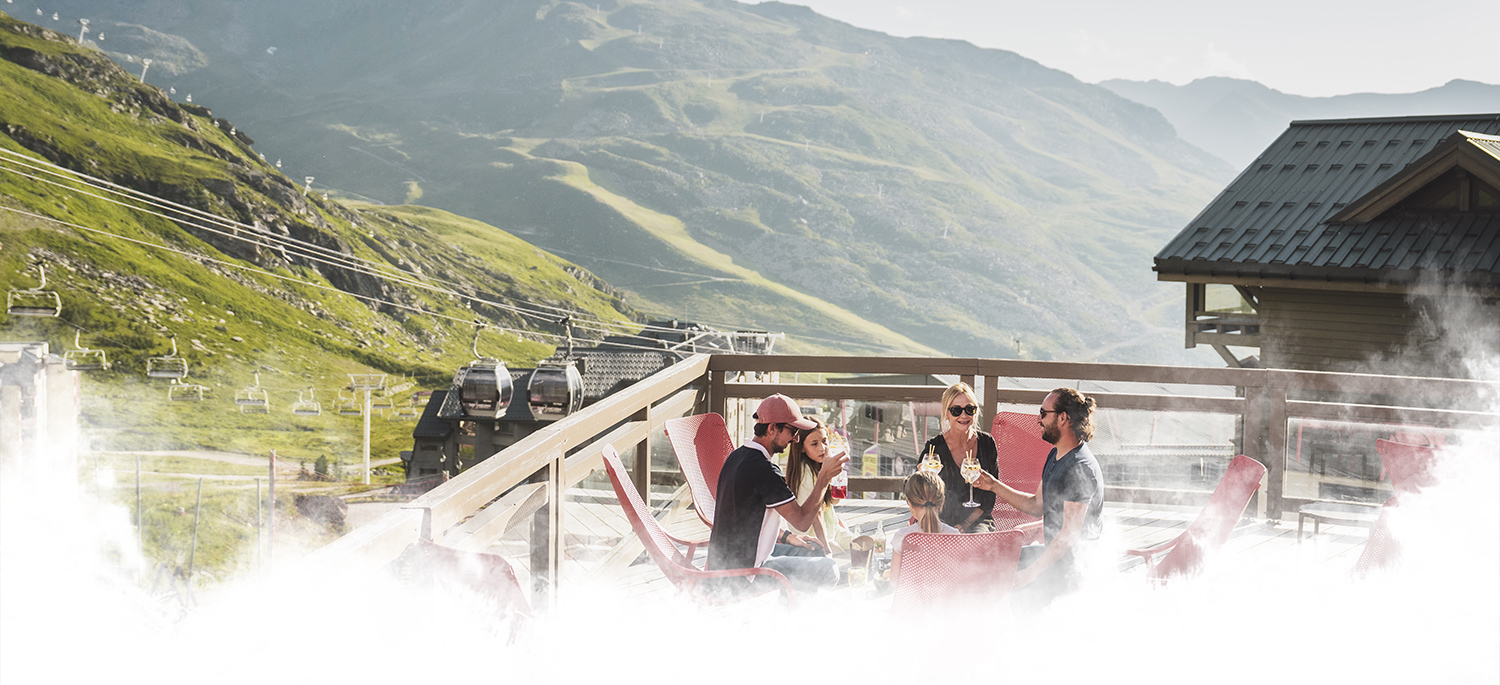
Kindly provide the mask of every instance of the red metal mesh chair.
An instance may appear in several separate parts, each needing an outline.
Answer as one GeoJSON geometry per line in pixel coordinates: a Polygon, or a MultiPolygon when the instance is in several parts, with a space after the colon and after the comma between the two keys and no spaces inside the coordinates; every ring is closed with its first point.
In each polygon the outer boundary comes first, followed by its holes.
{"type": "Polygon", "coordinates": [[[1018,530],[970,534],[910,533],[904,538],[901,548],[901,560],[892,608],[898,614],[911,615],[943,610],[966,609],[997,604],[1006,598],[1012,587],[1024,534],[1018,530]]]}
{"type": "Polygon", "coordinates": [[[1192,575],[1200,571],[1209,556],[1217,552],[1228,539],[1265,474],[1266,467],[1243,454],[1234,458],[1212,494],[1208,503],[1184,532],[1175,538],[1143,549],[1127,550],[1126,554],[1143,557],[1147,565],[1149,577],[1156,580],[1164,580],[1177,575],[1192,575]],[[1156,555],[1165,554],[1160,563],[1156,563],[1156,555]]]}
{"type": "Polygon", "coordinates": [[[712,527],[716,501],[717,482],[723,466],[733,447],[723,417],[715,412],[666,420],[665,430],[689,487],[697,514],[704,523],[712,527]]]}
{"type": "Polygon", "coordinates": [[[422,539],[416,543],[411,566],[413,581],[422,584],[454,584],[478,595],[485,601],[492,604],[497,613],[512,618],[510,639],[516,637],[521,626],[530,616],[529,604],[510,564],[497,554],[459,550],[422,539]]]}
{"type": "MultiPolygon", "coordinates": [[[[1035,416],[1011,412],[998,412],[994,419],[992,432],[997,448],[997,479],[1024,493],[1034,493],[1038,489],[1047,457],[1053,446],[1042,439],[1042,429],[1035,416]]],[[[995,530],[1008,530],[1041,520],[1021,512],[997,497],[992,512],[995,530]]],[[[1027,542],[1037,541],[1040,531],[1039,527],[1029,526],[1027,542]]]]}
{"type": "Polygon", "coordinates": [[[1393,496],[1385,502],[1373,527],[1366,545],[1355,565],[1354,573],[1362,578],[1371,572],[1392,566],[1399,561],[1401,554],[1401,544],[1390,534],[1388,515],[1398,504],[1398,496],[1393,496]]]}
{"type": "Polygon", "coordinates": [[[1382,460],[1383,466],[1393,488],[1398,495],[1415,493],[1437,481],[1431,472],[1436,460],[1436,448],[1429,446],[1411,445],[1377,438],[1376,447],[1382,460]]]}
{"type": "Polygon", "coordinates": [[[707,571],[699,569],[691,563],[697,547],[703,542],[692,542],[679,539],[666,532],[643,501],[625,470],[617,452],[612,445],[605,445],[602,450],[605,466],[618,499],[631,525],[648,553],[669,580],[675,587],[700,601],[714,603],[727,598],[705,593],[700,581],[707,578],[769,576],[780,582],[779,586],[769,582],[755,583],[755,593],[743,593],[729,599],[734,599],[784,588],[789,604],[795,605],[793,590],[786,577],[773,569],[759,568],[717,570],[707,571]],[[678,551],[676,544],[687,548],[685,553],[678,551]]]}

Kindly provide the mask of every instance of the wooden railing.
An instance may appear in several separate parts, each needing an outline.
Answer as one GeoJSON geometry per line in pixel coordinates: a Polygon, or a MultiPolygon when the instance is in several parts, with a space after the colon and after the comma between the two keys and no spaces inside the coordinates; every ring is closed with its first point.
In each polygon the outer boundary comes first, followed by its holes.
{"type": "MultiPolygon", "coordinates": [[[[697,355],[666,369],[524,439],[395,511],[350,533],[318,553],[328,560],[357,556],[381,563],[389,562],[420,537],[463,549],[482,549],[530,515],[532,588],[538,603],[549,603],[555,594],[563,541],[562,494],[602,465],[600,447],[609,442],[634,459],[632,477],[642,491],[650,481],[649,440],[668,418],[710,410],[728,415],[733,400],[756,400],[777,392],[801,399],[936,402],[942,386],[779,382],[788,373],[839,374],[906,374],[955,376],[977,388],[989,417],[1003,404],[1039,405],[1048,391],[1001,388],[1001,378],[1049,379],[1061,386],[1084,381],[1137,382],[1184,387],[1184,394],[1092,393],[1100,408],[1227,414],[1242,418],[1244,452],[1268,466],[1265,512],[1273,519],[1309,500],[1284,497],[1288,419],[1296,418],[1500,430],[1500,414],[1495,413],[1500,384],[1481,381],[1258,369],[1201,368],[984,359],[735,355],[697,355]],[[1237,396],[1211,396],[1190,394],[1191,386],[1233,388],[1237,396]],[[1366,404],[1329,400],[1333,398],[1363,397],[1366,404]]],[[[1182,492],[1134,488],[1109,488],[1109,500],[1185,502],[1182,492]]],[[[851,490],[892,490],[895,478],[851,478],[851,490]]]]}

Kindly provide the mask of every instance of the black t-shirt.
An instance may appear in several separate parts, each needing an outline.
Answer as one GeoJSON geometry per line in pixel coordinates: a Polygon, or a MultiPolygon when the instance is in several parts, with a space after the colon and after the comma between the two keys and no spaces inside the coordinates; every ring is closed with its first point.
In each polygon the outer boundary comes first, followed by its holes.
{"type": "Polygon", "coordinates": [[[767,454],[749,444],[735,449],[727,458],[719,476],[717,498],[706,566],[707,570],[751,568],[755,566],[758,540],[767,510],[795,500],[795,496],[786,483],[782,470],[767,458],[767,454]]]}
{"type": "MultiPolygon", "coordinates": [[[[970,497],[970,484],[962,478],[960,466],[963,457],[955,459],[948,447],[944,435],[940,434],[927,442],[919,456],[919,460],[931,448],[939,455],[943,466],[938,475],[945,485],[945,496],[939,518],[943,523],[962,528],[962,523],[968,519],[974,509],[962,505],[970,497]]],[[[990,434],[977,430],[976,456],[983,470],[993,476],[998,476],[996,442],[990,434]]],[[[975,488],[973,492],[974,501],[978,503],[982,515],[976,525],[992,520],[992,512],[997,496],[992,492],[975,488]]]]}
{"type": "Polygon", "coordinates": [[[1086,442],[1058,459],[1056,447],[1049,454],[1044,466],[1042,477],[1043,530],[1045,542],[1050,544],[1063,525],[1064,511],[1064,502],[1081,502],[1087,504],[1081,540],[1096,540],[1102,532],[1102,514],[1104,495],[1102,473],[1086,442]]]}

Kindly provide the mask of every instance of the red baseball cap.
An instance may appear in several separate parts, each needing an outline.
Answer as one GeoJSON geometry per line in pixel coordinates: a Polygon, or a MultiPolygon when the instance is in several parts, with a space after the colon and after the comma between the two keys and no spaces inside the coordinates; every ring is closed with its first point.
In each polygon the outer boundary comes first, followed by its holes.
{"type": "Polygon", "coordinates": [[[765,423],[769,424],[784,423],[800,430],[808,430],[818,427],[816,423],[803,416],[799,407],[791,398],[781,394],[775,394],[768,397],[761,402],[754,413],[754,417],[758,423],[765,423]]]}

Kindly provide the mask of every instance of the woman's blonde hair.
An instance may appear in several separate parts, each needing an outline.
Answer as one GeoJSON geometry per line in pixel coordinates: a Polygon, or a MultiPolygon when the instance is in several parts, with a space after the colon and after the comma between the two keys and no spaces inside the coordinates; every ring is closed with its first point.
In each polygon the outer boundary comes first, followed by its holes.
{"type": "MultiPolygon", "coordinates": [[[[977,400],[977,395],[972,387],[964,382],[958,382],[948,387],[942,394],[939,409],[941,420],[947,424],[952,418],[948,413],[948,408],[956,397],[962,394],[967,394],[977,400]]],[[[982,406],[975,413],[975,424],[977,426],[982,415],[982,406]]]]}
{"type": "MultiPolygon", "coordinates": [[[[814,416],[806,416],[807,419],[817,424],[814,428],[799,431],[798,439],[789,445],[787,467],[785,474],[785,479],[790,489],[796,493],[803,478],[815,479],[821,465],[805,455],[804,444],[811,434],[819,430],[829,431],[828,427],[819,419],[814,416]]],[[[824,505],[831,506],[834,499],[831,489],[825,489],[823,500],[824,505]]]]}
{"type": "Polygon", "coordinates": [[[917,519],[921,532],[930,533],[939,532],[939,515],[945,496],[944,482],[932,473],[919,471],[908,477],[905,483],[904,490],[905,497],[917,519]]]}

